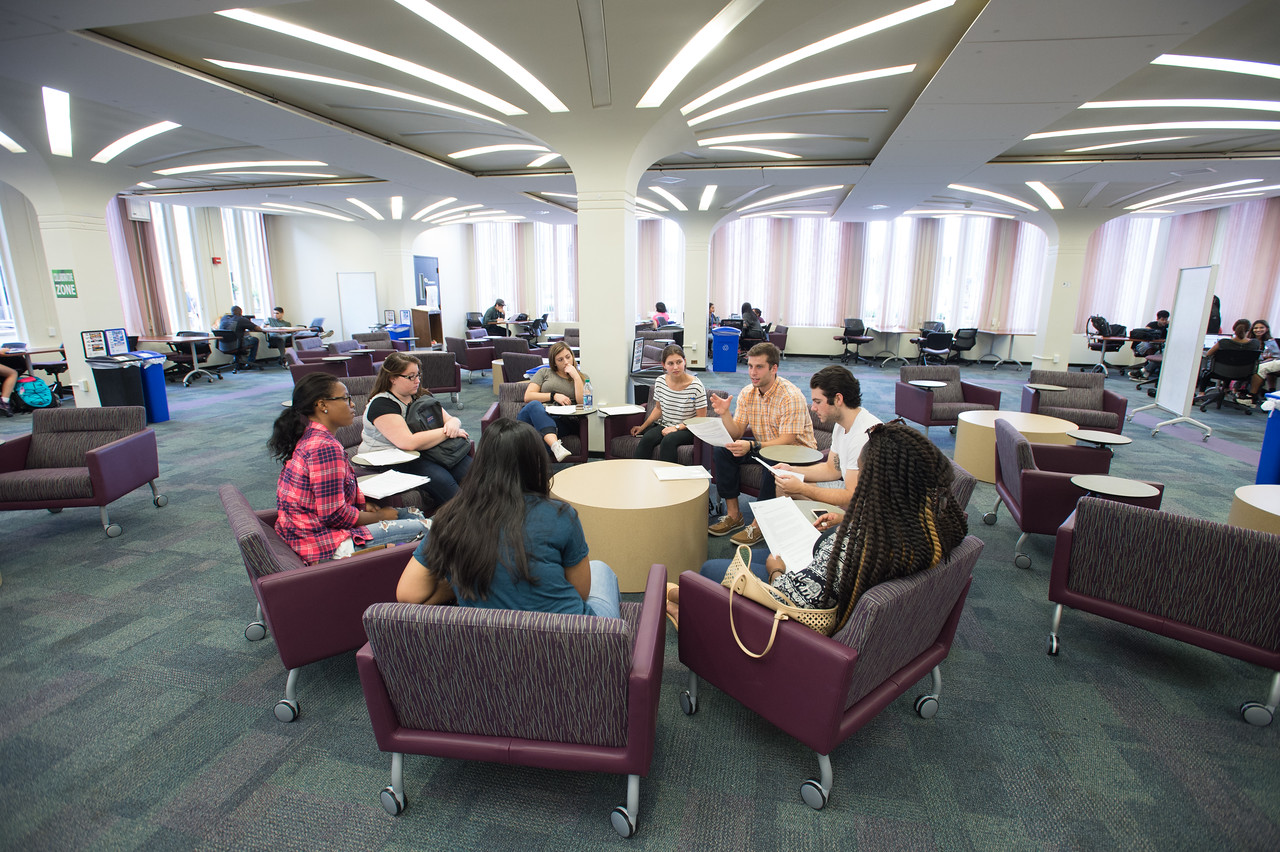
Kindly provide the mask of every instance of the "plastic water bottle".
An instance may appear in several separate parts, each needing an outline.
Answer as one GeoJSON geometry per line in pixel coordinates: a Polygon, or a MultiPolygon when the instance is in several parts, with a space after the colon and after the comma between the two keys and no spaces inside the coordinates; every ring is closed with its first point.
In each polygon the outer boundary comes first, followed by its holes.
{"type": "Polygon", "coordinates": [[[590,381],[587,381],[584,386],[583,403],[584,408],[589,409],[593,406],[593,390],[590,381]]]}

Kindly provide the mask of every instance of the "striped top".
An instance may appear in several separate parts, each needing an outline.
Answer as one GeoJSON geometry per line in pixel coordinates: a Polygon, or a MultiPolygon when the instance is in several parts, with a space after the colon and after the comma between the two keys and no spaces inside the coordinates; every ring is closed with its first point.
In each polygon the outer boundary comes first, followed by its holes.
{"type": "Polygon", "coordinates": [[[667,384],[667,377],[664,373],[655,380],[654,397],[661,410],[659,421],[663,427],[675,427],[685,420],[695,416],[698,409],[705,409],[707,405],[706,389],[696,376],[692,376],[692,381],[684,390],[676,391],[667,384]]]}

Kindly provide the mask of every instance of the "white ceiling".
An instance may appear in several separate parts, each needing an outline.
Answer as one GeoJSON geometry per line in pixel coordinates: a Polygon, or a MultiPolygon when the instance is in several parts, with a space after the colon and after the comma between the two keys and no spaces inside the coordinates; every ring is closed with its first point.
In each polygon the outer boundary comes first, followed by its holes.
{"type": "MultiPolygon", "coordinates": [[[[366,220],[372,216],[345,200],[357,197],[390,219],[389,197],[403,196],[405,216],[452,195],[444,210],[470,202],[542,222],[573,222],[574,201],[537,195],[627,189],[670,208],[649,186],[660,185],[693,210],[706,184],[718,186],[711,216],[737,216],[742,206],[809,186],[835,189],[763,208],[817,210],[841,220],[887,219],[911,209],[993,211],[1045,222],[1045,204],[1024,182],[1043,180],[1069,209],[1107,217],[1146,199],[1241,180],[1280,185],[1280,111],[1237,106],[1079,109],[1084,102],[1184,98],[1280,102],[1280,78],[1150,64],[1167,53],[1280,64],[1280,0],[989,0],[965,0],[771,72],[685,116],[679,107],[741,73],[821,39],[913,5],[912,0],[762,0],[655,110],[634,106],[671,59],[729,0],[437,0],[435,5],[487,39],[538,78],[569,109],[554,113],[475,52],[393,0],[262,2],[252,10],[411,61],[478,87],[524,111],[512,116],[399,70],[216,14],[225,5],[201,0],[0,0],[0,129],[28,152],[0,151],[0,181],[59,164],[48,152],[40,87],[70,92],[75,161],[86,161],[113,140],[161,120],[183,125],[127,150],[103,170],[125,190],[145,180],[168,200],[192,204],[295,204],[366,220]],[[913,71],[769,100],[690,127],[686,120],[740,99],[812,81],[912,64],[913,71]],[[1188,121],[1265,121],[1272,129],[1107,132],[1027,141],[1030,134],[1099,126],[1188,121]],[[311,159],[325,166],[222,170],[319,173],[333,178],[197,173],[167,177],[155,171],[188,164],[311,159]],[[221,67],[211,60],[282,69],[373,86],[472,110],[493,121],[370,91],[221,67]],[[698,139],[764,132],[800,133],[802,138],[741,143],[799,155],[791,160],[698,146],[698,139]],[[564,157],[529,169],[536,152],[520,151],[450,159],[459,150],[502,143],[541,145],[564,157]],[[949,187],[955,183],[1016,197],[1042,212],[949,187]],[[1129,145],[1071,155],[1067,149],[1115,142],[1129,145]],[[1184,138],[1151,144],[1135,143],[1167,135],[1184,138]]],[[[1229,202],[1218,200],[1161,207],[1181,213],[1229,202]]]]}

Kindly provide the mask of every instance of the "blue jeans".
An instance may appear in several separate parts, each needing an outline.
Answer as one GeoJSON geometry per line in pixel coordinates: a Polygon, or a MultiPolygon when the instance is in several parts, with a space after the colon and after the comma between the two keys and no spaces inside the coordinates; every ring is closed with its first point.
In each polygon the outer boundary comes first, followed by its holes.
{"type": "MultiPolygon", "coordinates": [[[[718,583],[722,583],[732,559],[714,559],[704,562],[699,571],[701,575],[718,583]]],[[[753,551],[753,558],[750,566],[752,573],[767,583],[769,579],[765,566],[764,558],[757,558],[753,551]]]]}
{"type": "Polygon", "coordinates": [[[517,420],[531,425],[542,435],[554,434],[558,438],[564,435],[576,434],[579,428],[575,418],[565,417],[553,417],[546,412],[544,403],[537,401],[531,401],[523,406],[517,416],[517,420]]]}
{"type": "Polygon", "coordinates": [[[592,559],[589,564],[591,571],[591,584],[586,603],[588,610],[600,617],[620,618],[620,607],[619,586],[617,576],[606,563],[592,559]]]}
{"type": "Polygon", "coordinates": [[[427,476],[430,481],[421,486],[419,490],[429,497],[438,506],[442,505],[458,493],[460,483],[467,473],[472,461],[471,455],[465,456],[451,468],[447,468],[429,459],[424,455],[420,455],[417,459],[397,465],[395,469],[411,474],[427,476]]]}
{"type": "Polygon", "coordinates": [[[409,509],[399,508],[397,512],[397,520],[382,521],[367,525],[363,529],[372,537],[365,544],[354,547],[354,553],[382,546],[412,542],[422,537],[428,531],[420,514],[415,516],[409,509]]]}

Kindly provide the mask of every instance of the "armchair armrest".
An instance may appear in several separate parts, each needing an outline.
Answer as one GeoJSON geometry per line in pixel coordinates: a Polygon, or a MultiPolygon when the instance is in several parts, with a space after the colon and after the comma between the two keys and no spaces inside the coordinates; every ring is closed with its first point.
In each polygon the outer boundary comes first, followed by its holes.
{"type": "Polygon", "coordinates": [[[641,613],[633,639],[631,672],[629,678],[628,703],[628,751],[636,758],[642,759],[643,765],[638,774],[647,775],[652,758],[662,677],[665,642],[665,588],[667,573],[665,565],[653,564],[650,569],[646,584],[641,613]]]}
{"type": "Polygon", "coordinates": [[[30,433],[19,437],[7,440],[0,445],[0,473],[24,470],[31,438],[30,433]]]}
{"type": "Polygon", "coordinates": [[[932,419],[932,393],[925,389],[916,387],[901,381],[895,383],[895,413],[917,423],[925,423],[932,419]]]}
{"type": "Polygon", "coordinates": [[[391,341],[392,349],[399,351],[409,351],[410,348],[409,341],[400,339],[393,339],[391,341]]]}
{"type": "Polygon", "coordinates": [[[614,438],[629,434],[629,429],[642,424],[646,415],[642,413],[634,413],[636,414],[618,415],[610,416],[603,418],[604,440],[606,448],[614,438]]]}
{"type": "Polygon", "coordinates": [[[501,414],[500,409],[500,403],[495,401],[486,412],[481,419],[481,432],[495,421],[500,418],[501,414]]]}
{"type": "Polygon", "coordinates": [[[1031,444],[1033,456],[1036,465],[1041,471],[1054,472],[1064,472],[1072,475],[1081,474],[1108,474],[1113,456],[1111,452],[1101,448],[1050,444],[1031,444]]]}
{"type": "Polygon", "coordinates": [[[975,402],[981,404],[987,404],[998,410],[1000,406],[1001,391],[962,381],[961,386],[963,398],[967,402],[975,402]]]}
{"type": "Polygon", "coordinates": [[[1118,434],[1123,426],[1127,407],[1127,399],[1118,393],[1110,390],[1104,389],[1103,394],[1103,409],[1106,411],[1116,413],[1118,420],[1116,431],[1118,434]]]}
{"type": "Polygon", "coordinates": [[[85,456],[94,496],[109,502],[158,477],[158,455],[155,431],[149,428],[88,451],[85,456]]]}
{"type": "MultiPolygon", "coordinates": [[[[1019,529],[1034,534],[1052,534],[1059,526],[1063,518],[1072,514],[1078,501],[1088,493],[1070,481],[1072,474],[1063,472],[1026,470],[1021,473],[1021,494],[1035,496],[1031,500],[1024,499],[1018,514],[1019,529]]],[[[1009,505],[1010,512],[1014,514],[1014,506],[1009,505]]]]}

